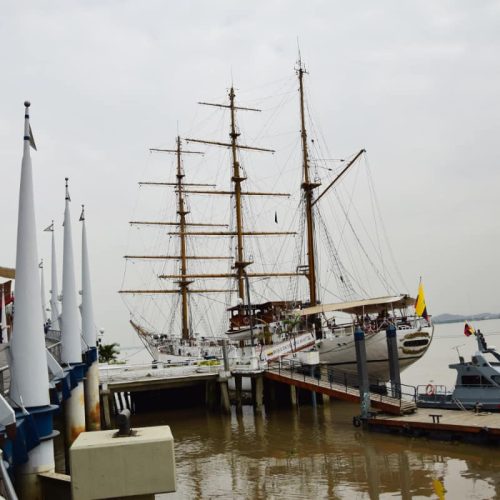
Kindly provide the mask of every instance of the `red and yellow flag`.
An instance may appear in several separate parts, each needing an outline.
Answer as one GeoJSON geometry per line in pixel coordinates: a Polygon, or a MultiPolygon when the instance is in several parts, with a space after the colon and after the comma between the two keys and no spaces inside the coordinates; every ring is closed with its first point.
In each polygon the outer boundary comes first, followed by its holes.
{"type": "Polygon", "coordinates": [[[415,304],[415,311],[417,316],[420,316],[427,320],[429,319],[428,313],[427,311],[424,293],[423,285],[422,280],[420,280],[417,298],[415,304]]]}
{"type": "Polygon", "coordinates": [[[468,337],[476,333],[474,328],[466,322],[465,321],[464,331],[464,335],[468,337]]]}

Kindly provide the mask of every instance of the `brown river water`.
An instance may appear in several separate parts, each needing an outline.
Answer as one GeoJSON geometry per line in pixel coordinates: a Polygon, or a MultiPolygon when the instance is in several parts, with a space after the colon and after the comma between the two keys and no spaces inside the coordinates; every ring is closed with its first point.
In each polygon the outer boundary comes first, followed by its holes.
{"type": "MultiPolygon", "coordinates": [[[[283,409],[269,411],[262,416],[254,416],[251,406],[245,406],[243,415],[227,417],[198,410],[178,410],[134,416],[134,425],[170,424],[174,436],[177,467],[177,493],[157,495],[157,499],[222,498],[288,499],[293,498],[369,499],[402,498],[491,499],[500,498],[500,449],[453,442],[445,442],[364,432],[352,426],[352,417],[359,413],[358,406],[333,400],[329,405],[314,407],[307,405],[300,406],[297,410],[283,409]]],[[[460,353],[468,359],[476,349],[475,340],[463,336],[463,324],[436,325],[434,341],[426,356],[405,371],[402,376],[403,382],[414,385],[432,382],[453,385],[455,372],[448,369],[447,365],[457,360],[455,346],[459,346],[460,353]]],[[[500,319],[475,323],[491,344],[500,346],[500,319]]]]}
{"type": "MultiPolygon", "coordinates": [[[[359,414],[359,406],[337,401],[324,406],[301,405],[296,409],[274,409],[255,417],[251,406],[244,406],[243,415],[225,416],[207,412],[203,409],[173,410],[133,416],[132,426],[170,425],[175,441],[177,488],[175,493],[157,495],[157,499],[188,499],[192,498],[311,499],[321,498],[342,499],[436,498],[441,499],[500,499],[500,449],[466,444],[366,432],[352,426],[352,417],[359,414]]],[[[463,324],[436,325],[434,341],[426,355],[402,374],[402,382],[414,385],[431,383],[453,385],[455,372],[448,369],[447,365],[457,360],[455,346],[459,346],[460,353],[468,359],[477,348],[474,339],[463,336],[463,324]]],[[[485,334],[488,342],[500,346],[500,319],[474,323],[485,334]]]]}

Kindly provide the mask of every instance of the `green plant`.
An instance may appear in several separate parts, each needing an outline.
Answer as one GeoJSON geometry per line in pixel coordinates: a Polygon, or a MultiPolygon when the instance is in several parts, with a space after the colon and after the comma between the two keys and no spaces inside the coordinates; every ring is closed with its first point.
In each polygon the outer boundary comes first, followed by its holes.
{"type": "Polygon", "coordinates": [[[114,343],[110,344],[99,344],[99,362],[104,363],[112,363],[117,361],[117,357],[120,352],[118,343],[114,343]]]}

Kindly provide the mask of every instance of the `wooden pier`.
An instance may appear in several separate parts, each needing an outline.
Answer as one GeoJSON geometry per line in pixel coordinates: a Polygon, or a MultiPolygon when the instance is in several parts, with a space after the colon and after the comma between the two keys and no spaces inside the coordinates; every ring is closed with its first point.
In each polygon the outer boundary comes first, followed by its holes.
{"type": "Polygon", "coordinates": [[[167,409],[183,407],[191,407],[203,405],[210,409],[220,408],[224,413],[230,413],[230,402],[227,382],[230,374],[220,370],[220,366],[208,367],[201,369],[197,365],[179,366],[124,366],[117,365],[101,370],[100,376],[101,382],[102,420],[106,429],[112,425],[112,415],[126,408],[136,412],[150,411],[156,409],[167,409]]]}
{"type": "Polygon", "coordinates": [[[496,445],[500,444],[500,413],[481,412],[454,410],[419,408],[412,414],[399,416],[387,415],[377,415],[373,418],[368,419],[365,424],[365,428],[372,431],[385,432],[415,437],[423,437],[442,440],[463,441],[479,444],[496,445]]]}

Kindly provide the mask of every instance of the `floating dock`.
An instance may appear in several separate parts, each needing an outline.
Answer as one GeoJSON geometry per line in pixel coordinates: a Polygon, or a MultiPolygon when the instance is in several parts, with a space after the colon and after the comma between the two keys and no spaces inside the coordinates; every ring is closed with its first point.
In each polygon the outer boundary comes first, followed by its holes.
{"type": "Polygon", "coordinates": [[[500,444],[500,413],[480,412],[440,409],[419,408],[412,414],[399,416],[378,414],[366,421],[365,426],[370,431],[385,432],[415,437],[423,437],[442,440],[462,441],[479,444],[496,445],[500,444]]]}

